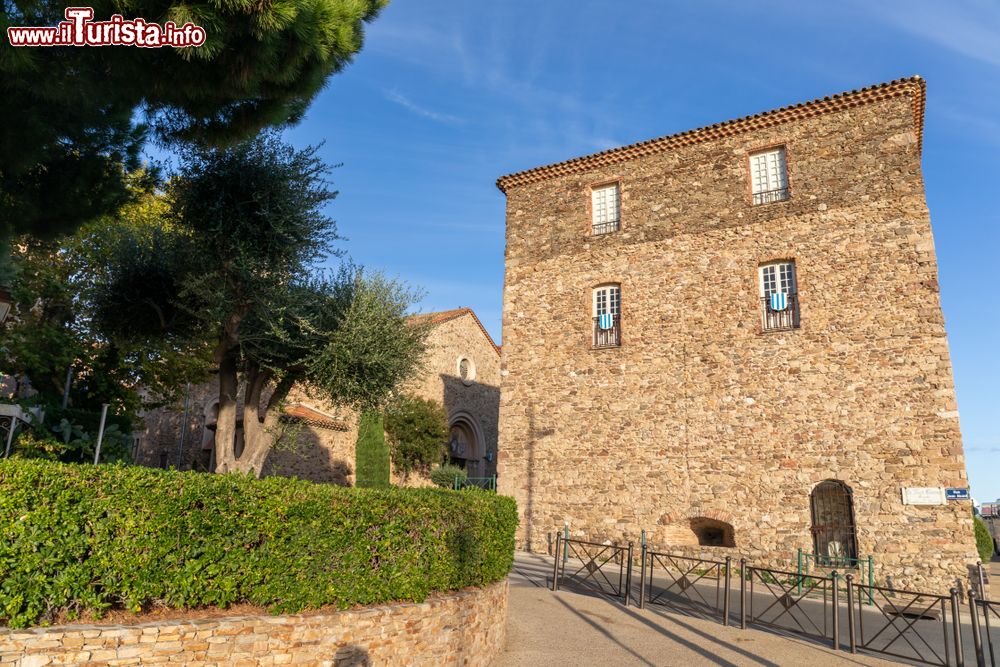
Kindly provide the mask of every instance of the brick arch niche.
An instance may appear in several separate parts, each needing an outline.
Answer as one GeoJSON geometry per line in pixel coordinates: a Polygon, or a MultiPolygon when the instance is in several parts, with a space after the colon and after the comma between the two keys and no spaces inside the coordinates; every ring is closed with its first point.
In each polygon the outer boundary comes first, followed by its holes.
{"type": "Polygon", "coordinates": [[[658,522],[662,527],[658,532],[664,544],[675,546],[703,546],[736,547],[735,530],[732,516],[725,512],[714,510],[697,510],[686,514],[663,514],[658,522]]]}
{"type": "Polygon", "coordinates": [[[692,517],[689,522],[692,533],[700,546],[735,547],[735,532],[733,527],[730,523],[717,519],[706,517],[692,517]]]}

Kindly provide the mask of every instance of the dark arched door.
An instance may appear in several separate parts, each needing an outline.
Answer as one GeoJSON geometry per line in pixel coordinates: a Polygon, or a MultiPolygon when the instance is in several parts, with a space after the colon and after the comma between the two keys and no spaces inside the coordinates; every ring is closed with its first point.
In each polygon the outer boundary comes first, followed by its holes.
{"type": "Polygon", "coordinates": [[[851,489],[840,480],[826,480],[817,485],[813,490],[811,496],[812,531],[817,565],[830,567],[854,567],[857,559],[857,543],[851,489]]]}

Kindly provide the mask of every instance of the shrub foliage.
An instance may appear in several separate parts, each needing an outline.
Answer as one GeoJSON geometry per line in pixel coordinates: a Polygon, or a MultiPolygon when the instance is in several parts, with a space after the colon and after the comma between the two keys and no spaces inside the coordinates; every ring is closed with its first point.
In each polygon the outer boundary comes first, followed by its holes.
{"type": "Polygon", "coordinates": [[[355,448],[356,464],[355,468],[356,476],[356,486],[366,488],[388,488],[390,484],[390,472],[389,453],[385,440],[383,417],[381,412],[365,410],[361,414],[359,420],[359,429],[355,448]]]}
{"type": "Polygon", "coordinates": [[[441,463],[445,456],[449,432],[447,415],[442,404],[437,401],[408,396],[402,396],[395,401],[386,412],[385,429],[389,436],[392,460],[396,470],[405,474],[416,470],[425,471],[430,469],[431,465],[441,463]]]}
{"type": "Polygon", "coordinates": [[[994,546],[992,537],[984,521],[978,517],[974,517],[976,545],[981,561],[988,563],[992,558],[994,551],[994,546]]]}
{"type": "Polygon", "coordinates": [[[438,486],[444,488],[454,488],[456,481],[456,477],[459,478],[459,483],[464,482],[467,477],[466,471],[458,466],[451,464],[445,464],[437,467],[432,470],[430,476],[432,482],[438,486]]]}
{"type": "Polygon", "coordinates": [[[222,607],[243,602],[265,606],[276,614],[329,605],[341,608],[400,600],[422,601],[429,593],[487,584],[504,578],[512,564],[517,515],[514,500],[489,494],[469,494],[430,489],[352,489],[283,478],[254,479],[235,475],[210,475],[115,465],[87,466],[28,460],[0,461],[0,624],[19,627],[48,622],[63,611],[73,618],[84,610],[98,614],[112,607],[139,611],[158,604],[177,608],[222,607]]]}

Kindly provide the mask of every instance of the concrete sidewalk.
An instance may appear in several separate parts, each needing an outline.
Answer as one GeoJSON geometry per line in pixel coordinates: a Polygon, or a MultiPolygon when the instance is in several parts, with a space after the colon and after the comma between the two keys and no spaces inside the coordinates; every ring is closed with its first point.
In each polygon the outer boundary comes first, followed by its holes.
{"type": "Polygon", "coordinates": [[[551,574],[551,559],[536,555],[518,553],[510,579],[510,599],[507,646],[505,653],[494,663],[494,667],[523,667],[540,665],[669,666],[695,667],[706,665],[769,667],[799,666],[822,667],[829,665],[890,665],[897,664],[871,657],[833,651],[821,645],[758,631],[726,627],[717,622],[646,609],[627,608],[603,598],[566,591],[554,593],[546,588],[551,574]]]}

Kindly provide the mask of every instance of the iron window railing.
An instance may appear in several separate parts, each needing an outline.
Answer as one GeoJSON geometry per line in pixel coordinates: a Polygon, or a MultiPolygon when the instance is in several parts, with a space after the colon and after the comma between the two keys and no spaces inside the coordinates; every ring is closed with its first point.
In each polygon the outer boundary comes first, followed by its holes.
{"type": "Polygon", "coordinates": [[[800,318],[799,303],[797,293],[787,293],[786,298],[786,307],[781,310],[774,309],[769,297],[761,298],[762,310],[762,330],[766,332],[797,329],[800,325],[800,318]]]}
{"type": "Polygon", "coordinates": [[[620,346],[621,342],[621,337],[620,314],[611,315],[612,326],[609,328],[601,326],[600,317],[593,317],[593,348],[607,348],[620,346]]]}
{"type": "Polygon", "coordinates": [[[789,199],[789,189],[786,185],[786,187],[765,191],[753,193],[753,204],[756,205],[782,201],[789,199]]]}
{"type": "Polygon", "coordinates": [[[618,231],[620,228],[620,220],[613,220],[610,221],[592,224],[592,235],[594,236],[606,234],[618,231]]]}

